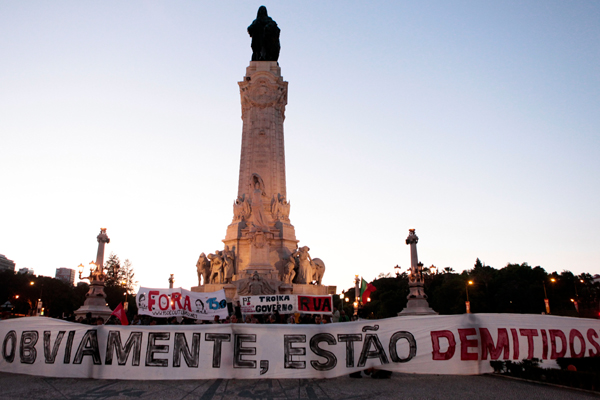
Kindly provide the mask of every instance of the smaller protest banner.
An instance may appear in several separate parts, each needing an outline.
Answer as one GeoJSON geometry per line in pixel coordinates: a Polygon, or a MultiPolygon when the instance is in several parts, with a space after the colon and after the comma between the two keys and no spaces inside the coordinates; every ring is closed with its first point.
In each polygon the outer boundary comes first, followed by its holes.
{"type": "Polygon", "coordinates": [[[325,314],[332,314],[332,295],[298,295],[297,304],[298,312],[302,313],[325,314]]]}
{"type": "Polygon", "coordinates": [[[297,311],[297,296],[293,295],[262,295],[260,296],[240,296],[240,306],[242,314],[270,314],[276,312],[283,314],[289,314],[297,311]]]}
{"type": "Polygon", "coordinates": [[[227,302],[224,290],[206,293],[202,293],[192,292],[181,288],[165,289],[150,288],[140,287],[137,296],[138,313],[141,315],[146,315],[165,318],[167,317],[178,316],[201,320],[213,320],[216,314],[222,319],[228,316],[227,302]]]}

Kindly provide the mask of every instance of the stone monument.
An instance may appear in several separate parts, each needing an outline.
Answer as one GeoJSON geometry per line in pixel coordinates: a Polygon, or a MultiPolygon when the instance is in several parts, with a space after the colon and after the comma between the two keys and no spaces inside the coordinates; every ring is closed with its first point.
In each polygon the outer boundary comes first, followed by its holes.
{"type": "Polygon", "coordinates": [[[298,247],[294,226],[290,222],[290,202],[287,198],[283,125],[287,100],[288,82],[283,80],[278,62],[279,50],[279,27],[268,15],[265,6],[260,6],[256,20],[247,28],[252,40],[253,55],[243,80],[239,83],[243,126],[237,199],[233,203],[233,218],[226,232],[223,249],[207,255],[201,253],[196,265],[198,273],[198,286],[192,288],[193,291],[210,292],[225,288],[227,299],[232,300],[240,294],[270,294],[274,293],[315,294],[335,293],[335,288],[321,285],[326,265],[319,258],[311,258],[308,246],[298,247]]]}
{"type": "Polygon", "coordinates": [[[104,287],[106,276],[104,272],[104,252],[105,244],[111,242],[106,233],[106,228],[101,228],[100,234],[97,236],[98,248],[96,262],[91,264],[90,275],[87,277],[82,277],[82,271],[79,271],[79,280],[86,279],[90,281],[90,286],[89,290],[86,294],[86,299],[83,306],[74,312],[77,317],[85,317],[89,311],[93,318],[101,317],[106,321],[113,311],[106,305],[106,295],[104,291],[104,287]]]}
{"type": "Polygon", "coordinates": [[[433,315],[438,314],[430,308],[427,301],[427,297],[424,290],[423,264],[418,262],[417,247],[418,238],[414,229],[409,229],[409,235],[406,240],[406,244],[410,245],[411,261],[411,266],[409,278],[409,293],[407,306],[398,314],[399,316],[414,315],[433,315]]]}

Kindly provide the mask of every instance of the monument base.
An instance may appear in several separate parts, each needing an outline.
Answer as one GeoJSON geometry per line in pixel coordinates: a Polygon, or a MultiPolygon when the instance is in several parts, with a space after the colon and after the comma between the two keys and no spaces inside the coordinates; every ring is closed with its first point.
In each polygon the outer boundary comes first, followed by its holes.
{"type": "Polygon", "coordinates": [[[423,298],[412,298],[408,300],[407,305],[404,310],[398,313],[398,316],[428,315],[437,315],[438,313],[431,309],[428,304],[427,300],[423,298]]]}
{"type": "Polygon", "coordinates": [[[113,312],[108,306],[88,305],[84,305],[74,312],[77,318],[81,317],[85,318],[88,312],[92,314],[92,318],[102,317],[105,323],[113,312]]]}
{"type": "MultiPolygon", "coordinates": [[[[279,281],[265,279],[265,283],[274,289],[277,294],[288,294],[321,295],[336,294],[337,286],[312,285],[308,284],[283,284],[279,281]]],[[[209,284],[190,287],[192,292],[207,293],[224,289],[228,301],[237,301],[240,295],[253,295],[250,293],[239,294],[237,286],[243,287],[245,282],[249,279],[243,279],[235,282],[235,284],[209,284]]]]}

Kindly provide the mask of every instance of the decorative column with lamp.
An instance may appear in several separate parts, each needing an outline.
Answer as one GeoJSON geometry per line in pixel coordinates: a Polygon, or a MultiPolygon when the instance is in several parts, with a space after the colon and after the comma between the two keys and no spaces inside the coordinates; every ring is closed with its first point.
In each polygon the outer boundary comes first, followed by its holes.
{"type": "Polygon", "coordinates": [[[470,308],[470,304],[468,290],[469,285],[473,285],[474,281],[470,280],[466,282],[466,303],[465,301],[466,309],[466,313],[470,314],[471,312],[470,308]]]}
{"type": "Polygon", "coordinates": [[[546,286],[545,283],[545,279],[543,282],[542,280],[544,292],[544,301],[546,312],[546,314],[550,315],[551,313],[550,305],[549,300],[547,294],[546,286]]]}
{"type": "Polygon", "coordinates": [[[90,262],[90,271],[88,277],[82,277],[84,267],[81,263],[78,268],[79,270],[79,280],[90,280],[90,287],[85,300],[84,305],[74,312],[77,317],[85,317],[87,313],[91,313],[93,318],[101,317],[106,321],[113,311],[107,306],[106,297],[104,290],[106,275],[103,268],[104,252],[104,248],[105,244],[111,242],[106,233],[106,228],[101,228],[101,231],[97,238],[99,244],[96,262],[90,262]]]}
{"type": "Polygon", "coordinates": [[[424,291],[424,287],[423,264],[418,261],[417,248],[418,237],[417,236],[414,229],[409,229],[409,235],[405,241],[410,247],[411,264],[409,276],[409,293],[406,307],[398,314],[399,316],[412,315],[434,315],[438,313],[431,309],[427,301],[427,297],[424,291]]]}
{"type": "Polygon", "coordinates": [[[125,278],[121,283],[125,290],[125,299],[123,307],[126,313],[128,310],[128,300],[129,282],[129,278],[125,278]]]}
{"type": "Polygon", "coordinates": [[[358,275],[355,275],[355,300],[353,304],[354,307],[354,311],[353,315],[357,317],[358,317],[358,311],[360,304],[361,299],[360,298],[360,280],[358,275]]]}

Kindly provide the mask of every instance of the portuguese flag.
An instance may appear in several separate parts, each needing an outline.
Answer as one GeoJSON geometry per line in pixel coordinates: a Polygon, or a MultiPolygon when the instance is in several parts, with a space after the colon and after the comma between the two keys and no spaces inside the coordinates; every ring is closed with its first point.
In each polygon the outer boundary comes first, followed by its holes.
{"type": "Polygon", "coordinates": [[[362,278],[361,279],[361,286],[360,293],[362,301],[363,304],[367,303],[367,299],[369,298],[371,293],[377,290],[375,286],[370,283],[366,283],[368,282],[362,278]]]}

